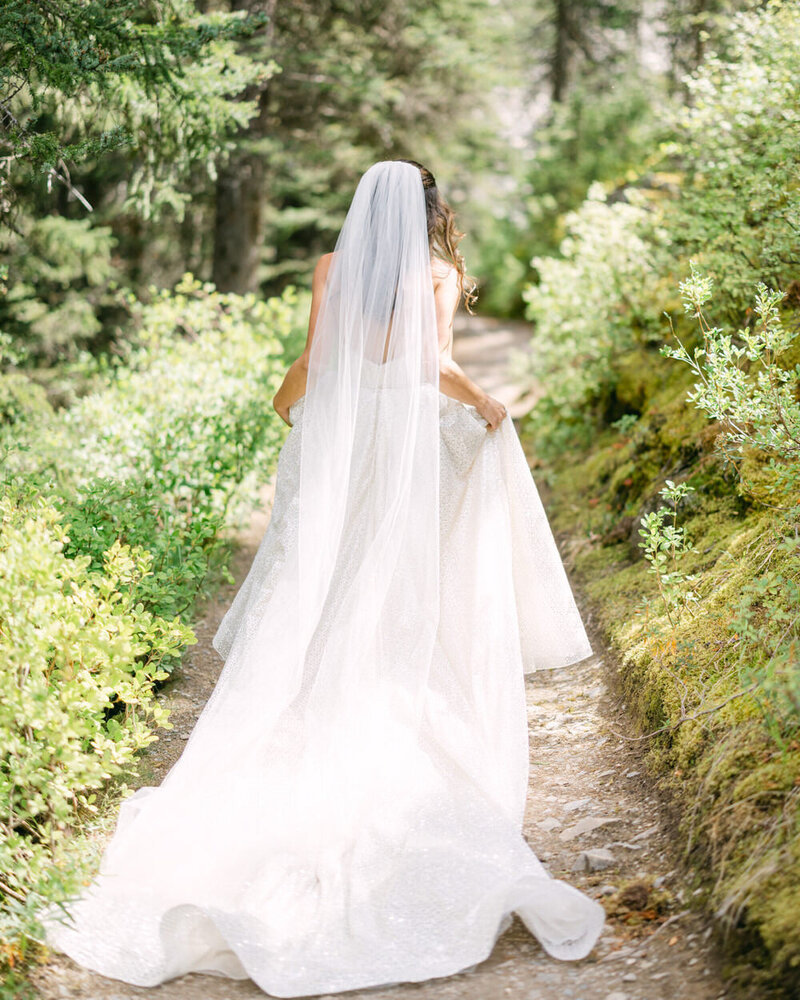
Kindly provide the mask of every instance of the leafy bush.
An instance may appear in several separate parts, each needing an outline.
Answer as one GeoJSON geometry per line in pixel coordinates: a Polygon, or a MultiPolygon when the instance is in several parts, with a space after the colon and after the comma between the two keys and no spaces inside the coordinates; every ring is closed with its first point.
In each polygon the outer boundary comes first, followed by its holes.
{"type": "Polygon", "coordinates": [[[800,552],[800,539],[790,535],[774,543],[772,565],[745,584],[741,590],[729,627],[737,648],[739,672],[742,684],[754,692],[769,726],[771,735],[783,751],[789,740],[800,728],[800,576],[797,569],[800,552]]]}
{"type": "Polygon", "coordinates": [[[719,421],[722,433],[716,439],[725,457],[741,469],[744,457],[757,452],[768,461],[770,475],[756,485],[750,481],[749,470],[745,470],[744,487],[774,501],[789,498],[792,503],[800,492],[800,364],[791,365],[800,337],[798,329],[787,329],[782,322],[778,307],[785,297],[783,292],[768,289],[762,282],[758,285],[754,309],[749,311],[754,324],[741,328],[735,337],[716,327],[711,327],[703,310],[711,298],[713,282],[701,274],[692,261],[691,277],[680,284],[685,311],[698,320],[703,342],[690,353],[680,340],[677,348],[665,345],[661,353],[687,364],[698,379],[688,398],[711,418],[719,421]]]}
{"type": "Polygon", "coordinates": [[[62,874],[52,861],[60,856],[78,811],[95,811],[96,790],[110,777],[121,773],[137,750],[152,741],[151,726],[166,725],[166,714],[153,697],[153,684],[166,676],[160,663],[193,639],[190,628],[179,621],[158,618],[136,601],[137,584],[150,572],[151,554],[115,542],[106,553],[101,571],[92,570],[89,556],[68,557],[65,552],[68,535],[59,513],[44,497],[20,499],[9,495],[0,500],[0,682],[4,694],[0,705],[0,730],[4,751],[0,769],[3,838],[0,842],[0,886],[4,902],[14,915],[26,912],[29,892],[42,899],[61,888],[62,874]]]}
{"type": "Polygon", "coordinates": [[[599,181],[609,188],[621,186],[646,162],[659,157],[659,143],[673,135],[663,111],[670,100],[661,81],[633,60],[614,65],[598,59],[594,74],[575,78],[563,100],[554,104],[545,120],[537,120],[531,136],[532,150],[516,150],[513,143],[504,146],[502,166],[496,153],[483,169],[476,170],[476,153],[471,151],[468,167],[482,179],[471,178],[467,186],[473,193],[459,211],[467,232],[467,258],[474,273],[481,277],[480,310],[490,315],[524,315],[524,290],[531,278],[531,258],[556,254],[564,232],[564,216],[581,205],[591,184],[599,181]]]}
{"type": "MultiPolygon", "coordinates": [[[[703,310],[712,298],[713,283],[691,262],[691,276],[680,285],[685,312],[698,321],[703,341],[690,353],[680,340],[678,348],[664,345],[662,353],[687,365],[698,379],[686,399],[716,422],[715,453],[737,470],[740,490],[757,503],[764,503],[774,512],[771,529],[765,536],[771,546],[757,573],[743,584],[729,613],[729,631],[737,651],[736,665],[744,687],[760,705],[773,737],[780,742],[797,729],[800,693],[800,573],[790,570],[798,550],[798,503],[800,499],[800,365],[787,361],[796,345],[799,330],[785,327],[778,308],[785,294],[758,284],[754,308],[748,311],[752,322],[733,335],[710,325],[703,310]]],[[[674,603],[697,599],[689,578],[676,572],[673,589],[674,603]]],[[[652,513],[641,521],[648,530],[652,513]]],[[[678,548],[685,548],[681,532],[678,548]]],[[[676,489],[692,489],[684,484],[676,489]]]]}
{"type": "Polygon", "coordinates": [[[5,435],[12,427],[14,435],[24,434],[26,427],[32,423],[43,419],[52,412],[45,390],[22,372],[11,371],[6,373],[0,373],[0,428],[5,428],[5,435]]]}
{"type": "Polygon", "coordinates": [[[800,57],[800,4],[773,2],[759,10],[737,14],[730,19],[725,57],[710,55],[687,82],[692,102],[677,111],[664,110],[662,127],[671,129],[674,140],[663,145],[660,175],[644,174],[639,181],[643,188],[672,190],[674,198],[625,186],[613,195],[633,203],[609,204],[600,185],[593,184],[582,207],[565,218],[566,235],[559,256],[533,259],[540,280],[525,291],[529,317],[536,322],[534,363],[544,391],[532,417],[540,444],[557,452],[567,439],[587,440],[588,431],[622,414],[603,404],[619,379],[619,363],[634,345],[661,339],[660,314],[672,306],[674,284],[685,272],[684,258],[691,253],[718,288],[715,310],[738,321],[748,307],[753,288],[759,281],[788,292],[800,254],[800,190],[796,181],[800,158],[800,78],[794,70],[800,57]],[[659,211],[646,211],[647,201],[659,211]]]}
{"type": "Polygon", "coordinates": [[[800,58],[800,6],[795,2],[773,2],[736,15],[730,21],[723,57],[710,53],[698,71],[686,80],[691,99],[676,118],[677,140],[674,149],[687,168],[672,228],[678,255],[702,254],[702,267],[714,278],[720,293],[719,303],[729,316],[739,316],[748,305],[753,286],[760,280],[779,288],[795,278],[800,248],[800,190],[796,181],[800,164],[800,77],[796,71],[800,58]]]}
{"type": "Polygon", "coordinates": [[[192,636],[189,618],[208,581],[223,571],[229,546],[225,530],[245,497],[272,472],[285,431],[270,405],[284,366],[284,346],[294,353],[300,336],[299,304],[293,291],[263,303],[252,296],[223,295],[187,275],[174,292],[154,291],[148,305],[132,305],[142,329],[124,364],[108,375],[106,387],[79,400],[71,409],[55,412],[36,398],[22,416],[0,424],[0,450],[6,453],[4,491],[0,507],[0,741],[7,752],[0,764],[3,840],[0,849],[0,953],[9,963],[22,957],[40,905],[75,885],[86,860],[72,838],[93,815],[99,788],[130,767],[134,753],[153,739],[152,728],[168,723],[153,694],[192,636]]]}
{"type": "MultiPolygon", "coordinates": [[[[657,582],[661,605],[671,625],[674,624],[674,616],[698,598],[691,586],[697,577],[684,572],[681,566],[681,557],[692,549],[692,545],[686,536],[685,528],[677,523],[677,509],[680,501],[695,488],[683,483],[677,485],[668,479],[658,495],[668,501],[671,507],[661,507],[647,514],[641,519],[639,531],[642,540],[639,544],[657,582]]],[[[644,597],[644,609],[649,609],[651,602],[644,597]]]]}
{"type": "Polygon", "coordinates": [[[534,258],[534,262],[540,281],[525,291],[529,317],[536,322],[531,369],[545,390],[531,417],[541,445],[557,452],[568,438],[583,435],[596,423],[598,407],[614,388],[616,377],[615,362],[636,344],[652,341],[661,326],[652,305],[664,238],[656,213],[648,209],[638,192],[631,191],[627,200],[609,204],[601,184],[593,184],[582,208],[566,216],[567,237],[562,241],[560,258],[534,258]]]}
{"type": "Polygon", "coordinates": [[[73,407],[38,422],[23,451],[11,455],[10,463],[17,472],[54,481],[53,500],[70,526],[69,554],[89,554],[94,568],[102,567],[105,551],[116,540],[146,548],[152,555],[152,573],[139,584],[139,597],[156,614],[174,616],[192,605],[209,569],[225,554],[220,529],[229,517],[238,484],[257,466],[261,477],[268,475],[283,438],[283,426],[271,412],[271,400],[281,378],[283,346],[297,324],[297,299],[291,289],[281,298],[262,302],[251,296],[222,295],[188,275],[174,292],[154,292],[150,304],[136,308],[141,330],[138,344],[104,390],[83,397],[73,407]]]}
{"type": "Polygon", "coordinates": [[[87,343],[97,341],[104,330],[104,313],[116,306],[116,287],[120,274],[111,257],[115,241],[108,227],[90,225],[89,219],[69,220],[54,215],[31,222],[26,221],[23,234],[18,220],[17,231],[7,231],[0,241],[0,253],[12,261],[8,286],[0,300],[0,326],[26,358],[35,363],[53,363],[56,359],[65,360],[87,343]]]}

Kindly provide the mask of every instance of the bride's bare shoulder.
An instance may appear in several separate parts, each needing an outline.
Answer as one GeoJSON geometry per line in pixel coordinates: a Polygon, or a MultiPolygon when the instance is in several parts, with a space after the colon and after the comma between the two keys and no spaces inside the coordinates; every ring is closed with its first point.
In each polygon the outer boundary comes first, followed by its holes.
{"type": "Polygon", "coordinates": [[[320,256],[315,267],[315,272],[327,273],[334,255],[334,251],[329,253],[326,253],[320,256]]]}
{"type": "Polygon", "coordinates": [[[324,285],[326,281],[330,266],[334,253],[330,252],[322,255],[318,260],[315,266],[312,279],[312,287],[320,287],[324,285]]]}
{"type": "Polygon", "coordinates": [[[458,269],[450,262],[437,257],[431,257],[431,270],[434,283],[436,286],[444,284],[457,283],[459,278],[458,269]]]}

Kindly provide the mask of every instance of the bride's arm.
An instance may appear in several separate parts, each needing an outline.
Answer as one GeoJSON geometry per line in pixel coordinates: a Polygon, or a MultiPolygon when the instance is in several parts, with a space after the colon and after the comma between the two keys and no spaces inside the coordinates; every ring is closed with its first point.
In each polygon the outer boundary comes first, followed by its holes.
{"type": "Polygon", "coordinates": [[[506,408],[501,403],[484,392],[476,383],[472,381],[450,355],[453,338],[453,321],[461,296],[458,273],[455,268],[451,268],[447,275],[435,284],[434,291],[438,336],[440,352],[439,359],[439,388],[442,393],[461,402],[473,405],[487,422],[490,430],[495,430],[506,416],[506,408]]]}
{"type": "Polygon", "coordinates": [[[315,268],[312,283],[312,297],[306,345],[301,355],[292,364],[287,371],[281,385],[273,399],[273,408],[286,423],[290,425],[289,414],[290,407],[305,393],[308,368],[308,359],[323,292],[333,253],[322,255],[315,268]]]}

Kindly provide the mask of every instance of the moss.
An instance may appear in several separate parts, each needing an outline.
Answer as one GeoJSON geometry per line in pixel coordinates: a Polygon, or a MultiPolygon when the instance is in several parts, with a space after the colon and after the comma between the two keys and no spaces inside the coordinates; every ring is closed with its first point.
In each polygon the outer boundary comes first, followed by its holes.
{"type": "Polygon", "coordinates": [[[797,984],[800,980],[798,973],[800,966],[796,950],[798,914],[798,901],[800,897],[800,860],[795,846],[792,859],[787,863],[785,859],[773,876],[765,884],[759,898],[750,908],[750,918],[758,923],[766,947],[777,963],[795,971],[793,978],[797,984]]]}
{"type": "Polygon", "coordinates": [[[647,351],[647,363],[642,365],[642,355],[644,351],[632,351],[616,361],[615,370],[616,374],[615,395],[616,408],[623,413],[642,413],[648,402],[659,389],[662,373],[668,369],[661,356],[651,351],[647,351]]]}

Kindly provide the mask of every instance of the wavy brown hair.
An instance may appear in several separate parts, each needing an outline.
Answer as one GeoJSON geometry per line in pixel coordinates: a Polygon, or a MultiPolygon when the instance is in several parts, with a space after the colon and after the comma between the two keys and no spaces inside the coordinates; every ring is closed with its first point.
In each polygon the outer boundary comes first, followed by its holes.
{"type": "Polygon", "coordinates": [[[431,171],[419,162],[404,158],[401,162],[409,163],[419,169],[422,179],[426,210],[429,245],[432,254],[452,264],[458,272],[460,289],[468,312],[472,314],[472,306],[477,299],[477,282],[468,274],[464,258],[458,249],[458,245],[464,235],[455,225],[455,213],[441,194],[431,171]]]}

